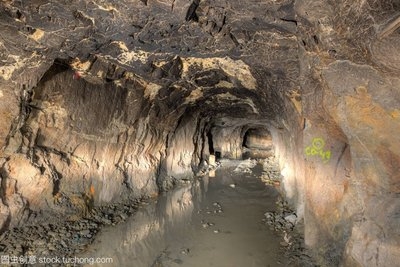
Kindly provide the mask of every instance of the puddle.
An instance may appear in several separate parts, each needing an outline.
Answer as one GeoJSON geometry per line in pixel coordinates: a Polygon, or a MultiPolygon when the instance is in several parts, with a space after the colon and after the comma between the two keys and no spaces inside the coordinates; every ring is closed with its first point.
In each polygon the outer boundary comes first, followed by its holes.
{"type": "MultiPolygon", "coordinates": [[[[266,226],[262,221],[265,211],[274,210],[278,193],[273,187],[267,186],[252,172],[234,172],[235,166],[231,166],[217,169],[214,177],[203,177],[194,183],[182,186],[162,195],[156,200],[140,208],[133,216],[123,223],[116,226],[105,228],[99,233],[94,242],[82,257],[113,257],[113,264],[101,264],[97,266],[116,266],[155,267],[162,266],[166,267],[181,266],[202,267],[206,266],[229,267],[277,266],[281,260],[280,237],[266,226]]],[[[256,166],[253,171],[261,173],[261,166],[256,166]]]]}

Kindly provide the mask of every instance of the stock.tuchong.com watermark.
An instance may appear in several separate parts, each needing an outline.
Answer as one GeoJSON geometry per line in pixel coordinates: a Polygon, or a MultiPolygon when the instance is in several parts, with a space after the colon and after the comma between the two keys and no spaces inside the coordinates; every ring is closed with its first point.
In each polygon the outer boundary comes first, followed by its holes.
{"type": "Polygon", "coordinates": [[[113,264],[113,258],[107,257],[65,257],[53,256],[41,257],[43,256],[38,257],[33,255],[27,256],[22,256],[0,255],[0,264],[5,265],[11,265],[18,264],[23,265],[46,264],[61,264],[80,265],[85,264],[89,265],[100,264],[113,264]]]}

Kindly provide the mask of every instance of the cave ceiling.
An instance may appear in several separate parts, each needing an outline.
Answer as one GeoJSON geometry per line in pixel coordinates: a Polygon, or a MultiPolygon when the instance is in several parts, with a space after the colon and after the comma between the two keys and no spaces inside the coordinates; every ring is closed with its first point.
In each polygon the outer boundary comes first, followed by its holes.
{"type": "Polygon", "coordinates": [[[272,119],[283,107],[278,99],[279,90],[295,91],[298,86],[297,78],[299,74],[297,30],[298,19],[295,13],[293,1],[186,1],[182,0],[140,1],[28,1],[1,1],[0,32],[0,59],[3,63],[2,74],[4,78],[1,82],[9,85],[29,88],[36,85],[52,64],[67,65],[73,73],[70,78],[81,78],[92,84],[113,83],[117,86],[125,86],[128,80],[132,80],[146,88],[148,97],[161,109],[180,109],[184,112],[186,106],[201,112],[206,116],[272,119]]]}

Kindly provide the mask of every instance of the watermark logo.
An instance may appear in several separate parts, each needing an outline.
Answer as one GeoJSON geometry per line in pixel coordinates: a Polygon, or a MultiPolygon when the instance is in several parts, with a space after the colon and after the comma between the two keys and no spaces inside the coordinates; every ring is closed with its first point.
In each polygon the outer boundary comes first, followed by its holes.
{"type": "Polygon", "coordinates": [[[24,265],[24,266],[28,265],[45,264],[49,265],[64,264],[68,264],[74,266],[82,265],[82,264],[86,265],[103,264],[113,264],[113,258],[107,257],[98,258],[86,257],[61,257],[57,256],[51,257],[39,257],[34,255],[26,256],[0,255],[0,262],[1,266],[10,265],[24,265]]]}
{"type": "Polygon", "coordinates": [[[331,157],[331,151],[329,150],[324,151],[325,143],[325,142],[322,138],[318,137],[314,138],[313,137],[312,143],[311,145],[306,147],[305,152],[306,155],[309,156],[317,156],[321,157],[324,163],[330,162],[329,161],[331,157]]]}

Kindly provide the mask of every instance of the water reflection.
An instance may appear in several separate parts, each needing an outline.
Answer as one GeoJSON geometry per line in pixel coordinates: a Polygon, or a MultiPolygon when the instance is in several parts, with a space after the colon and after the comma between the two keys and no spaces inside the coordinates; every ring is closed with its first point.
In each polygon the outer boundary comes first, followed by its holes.
{"type": "Polygon", "coordinates": [[[261,222],[264,212],[272,209],[277,194],[275,190],[266,186],[252,174],[240,174],[225,170],[218,170],[215,178],[204,177],[200,180],[177,188],[160,196],[158,200],[140,208],[135,215],[122,224],[104,229],[97,238],[95,242],[83,256],[88,257],[112,257],[114,262],[111,266],[133,266],[137,267],[168,266],[276,266],[276,257],[279,246],[279,239],[270,232],[261,222]],[[223,213],[215,213],[215,207],[222,205],[223,213]],[[233,189],[229,185],[233,183],[238,185],[233,189]]]}
{"type": "Polygon", "coordinates": [[[193,189],[200,197],[200,186],[198,182],[193,184],[188,184],[160,196],[158,200],[140,208],[135,215],[122,224],[104,229],[96,240],[94,245],[84,255],[88,257],[113,257],[113,266],[151,266],[159,255],[167,246],[172,240],[182,238],[182,235],[187,235],[190,225],[191,217],[194,207],[193,189]]]}

